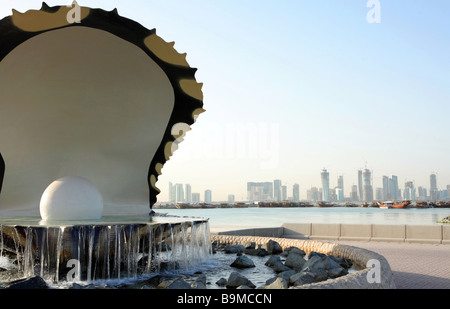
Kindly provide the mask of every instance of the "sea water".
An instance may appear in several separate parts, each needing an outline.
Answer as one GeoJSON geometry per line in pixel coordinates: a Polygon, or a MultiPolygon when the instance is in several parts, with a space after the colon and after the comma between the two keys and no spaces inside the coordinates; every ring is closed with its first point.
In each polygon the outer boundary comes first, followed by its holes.
{"type": "Polygon", "coordinates": [[[437,225],[439,220],[450,215],[450,209],[436,208],[432,208],[420,209],[416,208],[396,209],[390,209],[355,207],[332,207],[328,208],[312,207],[286,208],[266,208],[250,207],[248,208],[224,208],[202,209],[155,209],[156,212],[165,213],[169,215],[201,217],[208,218],[211,228],[221,226],[244,228],[257,227],[279,227],[285,223],[319,223],[342,224],[378,224],[401,225],[405,224],[412,225],[437,225]]]}

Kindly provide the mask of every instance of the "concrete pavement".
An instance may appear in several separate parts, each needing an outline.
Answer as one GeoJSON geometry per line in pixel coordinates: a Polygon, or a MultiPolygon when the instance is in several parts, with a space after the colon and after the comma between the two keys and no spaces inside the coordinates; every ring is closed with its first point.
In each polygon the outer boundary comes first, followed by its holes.
{"type": "Polygon", "coordinates": [[[357,247],[369,250],[383,255],[387,260],[393,272],[395,283],[398,289],[450,289],[450,245],[419,244],[403,243],[379,242],[335,241],[338,243],[357,247]]]}

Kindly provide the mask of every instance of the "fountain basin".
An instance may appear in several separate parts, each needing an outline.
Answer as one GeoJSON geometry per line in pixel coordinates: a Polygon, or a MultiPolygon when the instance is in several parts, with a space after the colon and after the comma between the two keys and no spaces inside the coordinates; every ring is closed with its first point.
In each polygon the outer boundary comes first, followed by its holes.
{"type": "Polygon", "coordinates": [[[0,218],[0,256],[14,260],[18,277],[28,277],[37,275],[52,283],[67,282],[86,282],[98,280],[137,278],[159,272],[162,267],[185,269],[209,259],[211,249],[208,220],[199,218],[162,217],[156,216],[149,217],[135,216],[109,216],[96,220],[44,222],[37,217],[15,218],[0,218]]]}

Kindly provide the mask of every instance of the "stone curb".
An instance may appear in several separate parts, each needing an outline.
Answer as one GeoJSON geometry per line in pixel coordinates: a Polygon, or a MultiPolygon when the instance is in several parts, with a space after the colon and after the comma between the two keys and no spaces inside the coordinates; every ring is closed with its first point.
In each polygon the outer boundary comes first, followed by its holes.
{"type": "Polygon", "coordinates": [[[246,242],[254,242],[258,245],[262,245],[268,242],[270,239],[278,242],[283,249],[290,247],[296,247],[303,250],[308,254],[312,251],[341,257],[348,258],[354,263],[366,268],[356,272],[335,279],[322,282],[295,287],[297,289],[396,289],[392,271],[388,262],[383,256],[374,252],[364,249],[346,245],[312,240],[303,240],[268,237],[240,236],[220,235],[212,234],[211,241],[216,241],[220,243],[235,244],[242,244],[246,242]],[[371,267],[379,267],[380,281],[372,283],[368,281],[368,276],[371,277],[371,270],[376,270],[371,267]],[[377,265],[371,265],[372,260],[380,264],[377,265]]]}

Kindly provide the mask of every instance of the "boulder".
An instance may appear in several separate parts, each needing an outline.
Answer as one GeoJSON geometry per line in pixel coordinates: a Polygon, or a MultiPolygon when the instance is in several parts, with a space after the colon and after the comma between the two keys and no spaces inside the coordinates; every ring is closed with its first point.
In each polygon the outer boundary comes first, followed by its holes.
{"type": "Polygon", "coordinates": [[[228,254],[236,254],[243,253],[245,248],[243,245],[233,245],[227,244],[224,249],[224,252],[228,254]]]}
{"type": "Polygon", "coordinates": [[[287,289],[289,285],[288,281],[281,277],[277,277],[269,283],[266,282],[265,288],[268,289],[287,289]]]}
{"type": "Polygon", "coordinates": [[[244,250],[244,254],[255,256],[266,256],[271,254],[266,250],[262,248],[245,248],[244,250]]]}
{"type": "Polygon", "coordinates": [[[247,278],[241,274],[237,272],[232,272],[229,277],[227,281],[226,287],[230,289],[235,289],[243,285],[247,286],[251,288],[255,288],[256,286],[247,278]]]}
{"type": "Polygon", "coordinates": [[[317,282],[315,274],[311,273],[312,272],[304,271],[304,270],[300,272],[293,275],[289,278],[289,281],[292,286],[299,286],[305,284],[309,284],[317,282]]]}
{"type": "Polygon", "coordinates": [[[333,256],[329,256],[325,258],[324,259],[325,268],[326,270],[329,278],[335,278],[343,276],[348,274],[348,270],[340,265],[337,261],[333,256]]]}
{"type": "Polygon", "coordinates": [[[284,249],[282,253],[281,252],[281,256],[286,257],[292,252],[295,252],[303,256],[304,257],[306,256],[306,252],[303,250],[296,247],[291,247],[284,249]]]}
{"type": "Polygon", "coordinates": [[[272,255],[269,259],[270,260],[266,261],[265,265],[271,267],[274,271],[278,273],[291,270],[292,269],[283,264],[279,256],[272,255]]]}
{"type": "Polygon", "coordinates": [[[178,278],[164,288],[167,289],[192,289],[191,285],[190,285],[185,281],[181,278],[178,278]]]}
{"type": "Polygon", "coordinates": [[[284,263],[284,265],[289,267],[297,271],[300,271],[303,267],[306,262],[306,261],[300,253],[293,251],[291,251],[287,257],[284,263]]]}
{"type": "Polygon", "coordinates": [[[297,273],[297,271],[293,270],[286,270],[288,271],[284,271],[277,274],[277,278],[278,277],[284,278],[288,283],[289,281],[291,276],[297,273]]]}
{"type": "Polygon", "coordinates": [[[6,288],[9,289],[47,289],[49,288],[44,279],[38,276],[33,276],[35,277],[31,277],[17,280],[11,282],[6,288]]]}
{"type": "Polygon", "coordinates": [[[238,256],[235,260],[230,266],[242,269],[245,268],[251,268],[255,267],[254,261],[245,255],[240,255],[242,256],[238,256]]]}
{"type": "Polygon", "coordinates": [[[207,288],[206,285],[207,284],[206,275],[202,274],[191,284],[191,287],[194,289],[205,289],[207,288]]]}
{"type": "Polygon", "coordinates": [[[223,278],[221,278],[216,282],[216,286],[217,285],[221,287],[223,287],[227,285],[227,279],[223,278]]]}
{"type": "Polygon", "coordinates": [[[267,250],[270,254],[280,254],[284,251],[283,250],[279,243],[273,240],[269,240],[267,243],[261,246],[262,248],[267,250]]]}

